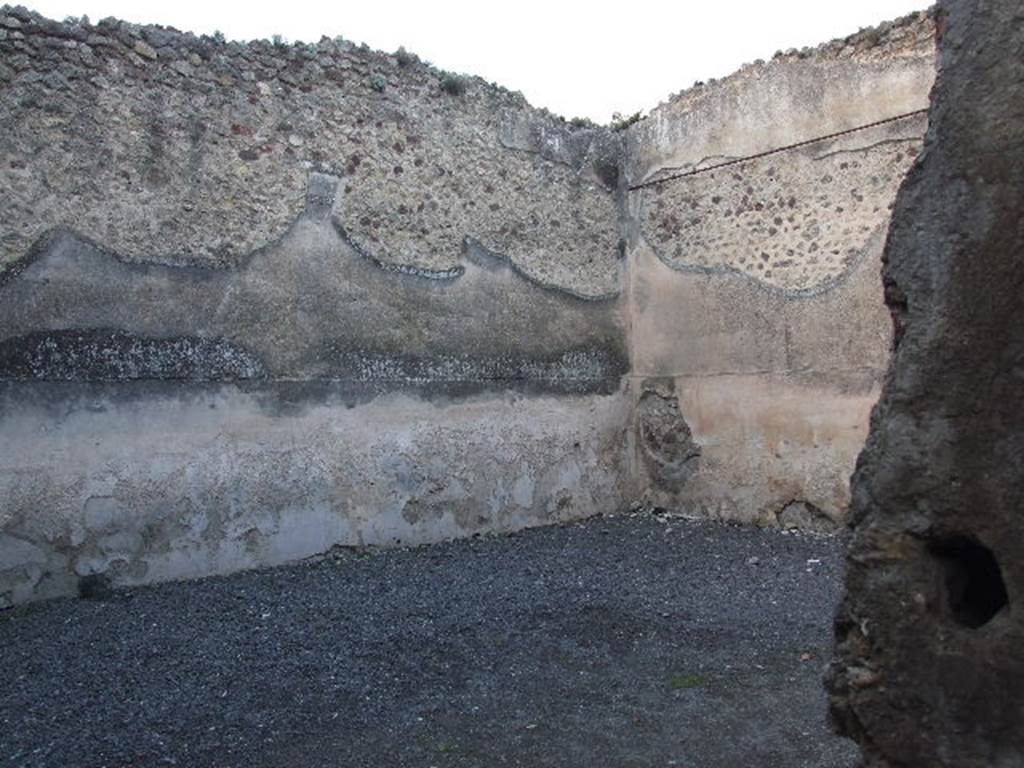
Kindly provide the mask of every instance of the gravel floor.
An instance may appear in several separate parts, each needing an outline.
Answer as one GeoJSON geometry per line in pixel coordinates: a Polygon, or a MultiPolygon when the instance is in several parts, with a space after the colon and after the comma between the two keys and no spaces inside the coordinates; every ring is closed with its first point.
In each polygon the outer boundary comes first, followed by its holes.
{"type": "Polygon", "coordinates": [[[0,613],[0,766],[244,768],[263,767],[510,766],[584,768],[635,766],[849,768],[857,763],[857,748],[827,731],[821,674],[829,653],[831,619],[839,591],[842,540],[670,519],[626,516],[430,547],[354,555],[256,573],[133,590],[99,600],[57,600],[0,613]]]}

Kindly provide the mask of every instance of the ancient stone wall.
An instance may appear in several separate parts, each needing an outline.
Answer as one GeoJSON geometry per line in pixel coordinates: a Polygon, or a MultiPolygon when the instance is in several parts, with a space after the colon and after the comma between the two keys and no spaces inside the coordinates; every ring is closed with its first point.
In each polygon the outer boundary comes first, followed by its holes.
{"type": "MultiPolygon", "coordinates": [[[[934,75],[933,20],[919,14],[814,49],[778,55],[772,62],[751,64],[723,81],[698,85],[665,103],[628,131],[626,161],[629,190],[629,278],[631,369],[642,415],[645,381],[669,382],[691,446],[678,459],[686,463],[686,483],[665,483],[638,462],[649,503],[722,518],[829,529],[841,521],[849,498],[848,478],[866,434],[868,418],[888,357],[890,322],[882,304],[879,259],[897,187],[919,151],[926,122],[927,95],[934,75]]],[[[636,447],[642,458],[649,449],[641,429],[636,447]]]]}
{"type": "Polygon", "coordinates": [[[117,22],[58,24],[16,8],[0,12],[0,431],[0,603],[72,592],[83,578],[126,584],[214,573],[308,557],[338,545],[415,543],[615,511],[629,499],[629,402],[618,391],[627,363],[619,294],[621,260],[616,204],[620,138],[604,130],[573,128],[493,85],[436,71],[409,56],[388,56],[327,38],[314,45],[236,44],[117,22]]]}
{"type": "Polygon", "coordinates": [[[1024,652],[1024,623],[1019,602],[1024,598],[1024,537],[1021,520],[1024,491],[1024,347],[1022,263],[1024,252],[1024,8],[1015,0],[946,0],[939,5],[939,68],[925,148],[898,195],[885,254],[886,299],[897,329],[893,358],[854,481],[851,515],[855,533],[847,558],[846,593],[836,623],[837,656],[829,677],[833,716],[841,731],[861,742],[867,767],[990,768],[1024,764],[1024,652]]]}
{"type": "Polygon", "coordinates": [[[314,191],[331,222],[360,252],[384,265],[441,279],[459,275],[465,237],[503,256],[530,278],[591,297],[616,293],[619,265],[614,207],[618,146],[604,131],[573,128],[529,108],[521,97],[478,80],[442,74],[409,57],[389,56],[325,38],[316,44],[224,43],[154,27],[139,27],[119,22],[65,25],[8,9],[0,26],[0,76],[5,159],[0,180],[6,190],[0,215],[5,227],[0,263],[11,265],[53,228],[68,228],[127,261],[222,267],[236,265],[256,251],[280,240],[304,210],[314,174],[333,180],[314,191]]]}
{"type": "Polygon", "coordinates": [[[614,512],[639,500],[695,514],[827,529],[843,516],[854,455],[861,447],[890,342],[877,263],[895,189],[919,148],[932,66],[932,20],[922,15],[810,51],[783,56],[680,95],[625,132],[573,126],[480,79],[439,72],[404,52],[389,56],[336,39],[312,44],[233,43],[115,21],[55,23],[18,8],[0,10],[0,432],[0,603],[73,592],[79,584],[131,584],[216,573],[310,557],[338,545],[416,543],[614,512]]]}

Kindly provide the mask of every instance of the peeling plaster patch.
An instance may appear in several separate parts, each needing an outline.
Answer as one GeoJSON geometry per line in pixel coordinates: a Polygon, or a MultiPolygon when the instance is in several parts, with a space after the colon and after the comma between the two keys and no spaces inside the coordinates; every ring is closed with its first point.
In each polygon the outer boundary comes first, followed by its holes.
{"type": "Polygon", "coordinates": [[[93,532],[102,531],[120,524],[125,521],[126,514],[116,499],[110,496],[90,496],[83,505],[83,519],[86,529],[93,532]]]}
{"type": "Polygon", "coordinates": [[[78,579],[101,574],[115,587],[223,573],[307,558],[337,545],[426,543],[484,532],[511,531],[547,522],[616,511],[625,495],[627,453],[621,438],[630,415],[625,396],[478,397],[440,404],[406,393],[393,393],[351,409],[332,404],[312,405],[289,417],[266,413],[259,403],[260,388],[175,382],[100,384],[53,382],[5,382],[0,388],[0,432],[18,437],[19,452],[0,452],[0,495],[12,517],[0,537],[0,556],[18,567],[0,571],[0,599],[13,603],[75,592],[78,579]],[[144,390],[143,398],[124,397],[128,389],[144,390]],[[102,410],[77,405],[102,403],[102,410]],[[73,385],[77,399],[66,396],[73,385]]]}
{"type": "Polygon", "coordinates": [[[574,460],[570,460],[567,465],[560,468],[558,478],[558,483],[556,487],[559,490],[574,491],[578,488],[582,475],[579,464],[574,460]]]}
{"type": "MultiPolygon", "coordinates": [[[[40,567],[45,565],[47,561],[46,556],[42,549],[30,542],[8,533],[0,533],[0,571],[15,570],[25,571],[38,569],[32,566],[40,567]]],[[[35,580],[38,580],[40,574],[35,575],[35,580]]]]}
{"type": "Polygon", "coordinates": [[[700,446],[694,441],[690,427],[679,410],[679,400],[674,394],[672,380],[646,380],[637,408],[637,420],[641,458],[654,483],[664,490],[679,491],[696,470],[701,452],[700,446]]]}
{"type": "Polygon", "coordinates": [[[327,503],[321,502],[306,508],[283,510],[279,516],[278,524],[273,531],[268,533],[256,562],[283,563],[309,557],[324,551],[328,542],[345,541],[350,537],[351,527],[347,520],[327,503]]]}

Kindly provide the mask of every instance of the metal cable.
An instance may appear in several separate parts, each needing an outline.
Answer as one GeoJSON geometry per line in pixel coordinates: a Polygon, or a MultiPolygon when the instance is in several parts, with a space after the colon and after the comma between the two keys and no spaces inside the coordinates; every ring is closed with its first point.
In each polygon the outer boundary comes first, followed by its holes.
{"type": "Polygon", "coordinates": [[[683,178],[694,176],[738,164],[784,152],[811,144],[829,140],[889,123],[914,117],[928,113],[929,109],[921,109],[840,131],[772,149],[755,154],[734,159],[710,166],[693,170],[671,174],[660,178],[653,179],[634,185],[629,186],[629,191],[633,191],[658,184],[683,178]]]}

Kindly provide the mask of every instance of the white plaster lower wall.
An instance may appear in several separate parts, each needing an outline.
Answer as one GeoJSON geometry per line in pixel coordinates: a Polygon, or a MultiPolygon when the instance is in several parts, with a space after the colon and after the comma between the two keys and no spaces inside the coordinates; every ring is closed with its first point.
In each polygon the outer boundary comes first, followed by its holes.
{"type": "Polygon", "coordinates": [[[225,387],[131,398],[101,394],[49,400],[38,384],[32,393],[7,390],[0,413],[0,500],[0,604],[72,593],[83,576],[103,572],[118,586],[217,574],[298,560],[340,545],[388,545],[430,542],[482,532],[500,532],[620,510],[629,497],[629,398],[624,394],[605,396],[483,396],[433,402],[405,394],[386,395],[361,405],[307,405],[292,413],[268,408],[263,396],[225,387]]]}

